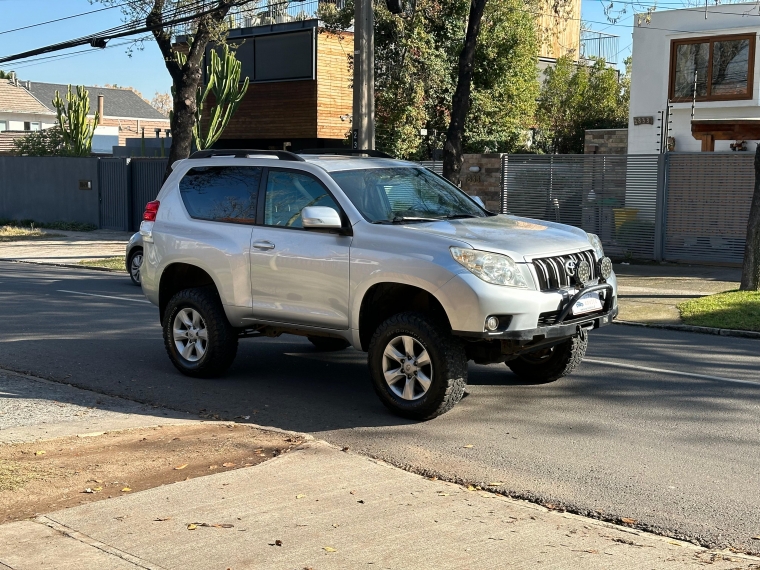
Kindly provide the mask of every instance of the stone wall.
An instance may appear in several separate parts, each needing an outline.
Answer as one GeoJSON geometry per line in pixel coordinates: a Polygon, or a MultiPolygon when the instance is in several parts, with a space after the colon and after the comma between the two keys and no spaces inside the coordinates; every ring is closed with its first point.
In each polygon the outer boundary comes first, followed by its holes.
{"type": "Polygon", "coordinates": [[[590,129],[585,131],[584,150],[584,154],[616,154],[623,155],[627,154],[628,148],[628,128],[620,128],[618,129],[590,129]]]}
{"type": "Polygon", "coordinates": [[[461,187],[468,195],[480,197],[488,210],[501,213],[502,169],[502,160],[503,154],[465,154],[461,174],[461,187]],[[473,172],[471,169],[477,168],[478,172],[473,172]]]}

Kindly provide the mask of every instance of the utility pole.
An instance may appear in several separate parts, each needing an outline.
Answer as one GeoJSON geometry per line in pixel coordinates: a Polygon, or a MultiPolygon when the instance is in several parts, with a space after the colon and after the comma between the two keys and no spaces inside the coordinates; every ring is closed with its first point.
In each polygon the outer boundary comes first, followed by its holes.
{"type": "Polygon", "coordinates": [[[374,62],[374,17],[373,0],[355,0],[354,35],[354,59],[352,145],[352,149],[360,149],[373,150],[375,146],[374,62]]]}

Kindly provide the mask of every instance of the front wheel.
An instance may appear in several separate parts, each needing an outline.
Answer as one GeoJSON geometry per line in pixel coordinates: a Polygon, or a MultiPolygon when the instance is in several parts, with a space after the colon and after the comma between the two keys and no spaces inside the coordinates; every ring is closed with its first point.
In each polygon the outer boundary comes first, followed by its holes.
{"type": "Polygon", "coordinates": [[[237,332],[229,323],[218,295],[213,287],[202,287],[182,290],[174,295],[169,302],[164,314],[163,333],[166,350],[173,364],[179,371],[188,376],[209,378],[223,374],[232,363],[236,355],[238,340],[237,332]]]}
{"type": "Polygon", "coordinates": [[[386,320],[375,332],[369,346],[368,361],[373,387],[384,405],[399,416],[419,420],[431,419],[448,411],[462,398],[467,379],[467,360],[462,342],[451,336],[450,332],[424,315],[417,313],[400,313],[386,320]]]}
{"type": "Polygon", "coordinates": [[[588,333],[583,329],[581,333],[560,344],[541,350],[522,355],[505,363],[519,378],[534,383],[549,383],[569,374],[580,364],[585,355],[588,344],[588,333]]]}

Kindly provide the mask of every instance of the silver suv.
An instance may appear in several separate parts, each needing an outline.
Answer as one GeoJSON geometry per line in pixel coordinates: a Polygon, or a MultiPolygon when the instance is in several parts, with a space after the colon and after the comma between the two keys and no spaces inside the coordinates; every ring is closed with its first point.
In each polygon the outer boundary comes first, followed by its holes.
{"type": "Polygon", "coordinates": [[[341,350],[350,346],[367,353],[373,387],[383,403],[395,413],[414,419],[429,419],[448,411],[462,398],[467,380],[467,363],[504,363],[518,376],[530,382],[552,382],[576,369],[586,352],[589,330],[611,323],[617,314],[616,279],[598,238],[574,227],[488,212],[481,203],[426,168],[365,151],[359,156],[348,151],[294,154],[282,151],[200,151],[188,159],[177,162],[154,202],[147,204],[140,232],[144,242],[144,259],[141,269],[142,287],[149,300],[159,307],[166,351],[177,369],[188,376],[211,377],[222,374],[234,361],[239,338],[292,334],[306,336],[317,350],[341,350]]]}

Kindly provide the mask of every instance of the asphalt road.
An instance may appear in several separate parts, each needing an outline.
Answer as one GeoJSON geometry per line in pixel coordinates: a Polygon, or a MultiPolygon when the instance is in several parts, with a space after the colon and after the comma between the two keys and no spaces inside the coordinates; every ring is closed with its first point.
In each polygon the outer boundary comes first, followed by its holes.
{"type": "Polygon", "coordinates": [[[643,528],[698,541],[709,546],[729,546],[759,553],[760,517],[760,341],[614,325],[592,333],[588,358],[572,376],[546,385],[522,385],[504,365],[470,366],[469,395],[449,413],[427,423],[413,423],[391,416],[377,400],[369,384],[364,354],[351,350],[325,354],[316,352],[305,339],[294,337],[243,340],[230,374],[219,380],[193,380],[177,374],[164,352],[157,312],[124,275],[0,262],[0,368],[7,368],[185,412],[219,414],[223,420],[250,416],[250,422],[304,432],[422,473],[476,483],[498,483],[501,491],[612,520],[623,517],[637,520],[643,528]]]}

